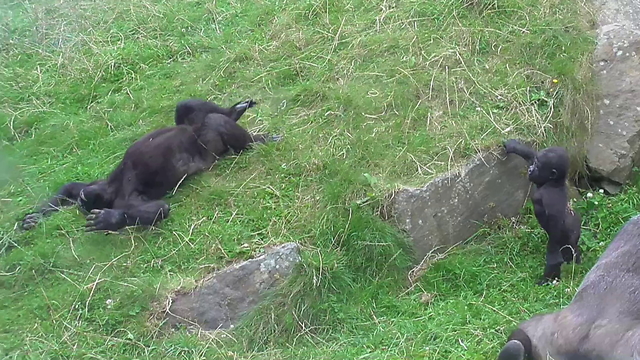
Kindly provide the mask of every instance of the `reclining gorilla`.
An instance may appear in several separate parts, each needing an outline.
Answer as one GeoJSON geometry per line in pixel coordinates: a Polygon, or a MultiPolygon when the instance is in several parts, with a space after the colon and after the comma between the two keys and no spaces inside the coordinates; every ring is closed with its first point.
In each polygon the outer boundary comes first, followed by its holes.
{"type": "Polygon", "coordinates": [[[568,192],[566,184],[569,168],[569,157],[565,148],[559,147],[550,147],[537,152],[515,140],[509,140],[504,145],[507,154],[513,153],[523,158],[529,163],[528,176],[529,180],[537,186],[532,198],[536,219],[548,235],[546,254],[546,264],[542,278],[537,284],[542,285],[561,276],[561,265],[575,260],[576,265],[581,263],[581,253],[578,242],[581,235],[581,218],[579,214],[571,209],[568,202],[568,192]]]}
{"type": "Polygon", "coordinates": [[[146,135],[131,145],[125,153],[121,162],[106,180],[98,180],[90,183],[72,182],[63,186],[56,195],[47,201],[34,212],[26,215],[22,222],[22,228],[26,230],[33,228],[42,218],[64,207],[78,203],[83,211],[87,214],[86,231],[115,231],[128,226],[153,226],[169,216],[169,206],[161,199],[170,191],[174,189],[187,177],[210,168],[219,159],[230,151],[237,153],[249,148],[253,144],[280,140],[282,136],[271,136],[267,134],[251,134],[236,123],[247,109],[257,105],[253,100],[239,102],[228,108],[223,108],[213,103],[197,99],[189,99],[178,103],[175,110],[175,126],[159,129],[146,135]]]}
{"type": "Polygon", "coordinates": [[[637,359],[640,354],[640,260],[640,216],[636,216],[625,224],[593,267],[586,275],[572,301],[568,306],[557,312],[537,315],[522,323],[511,334],[498,356],[498,360],[548,359],[563,360],[625,360],[637,359]]]}

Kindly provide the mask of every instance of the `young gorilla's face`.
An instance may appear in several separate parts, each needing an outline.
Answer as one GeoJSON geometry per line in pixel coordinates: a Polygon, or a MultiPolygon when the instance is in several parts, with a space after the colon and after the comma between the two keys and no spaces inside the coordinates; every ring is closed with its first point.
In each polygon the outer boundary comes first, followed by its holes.
{"type": "Polygon", "coordinates": [[[538,170],[538,162],[537,158],[535,158],[533,164],[528,167],[528,176],[530,177],[533,175],[537,174],[538,170]]]}
{"type": "Polygon", "coordinates": [[[528,169],[528,177],[530,181],[536,184],[542,184],[555,179],[559,176],[555,166],[555,158],[553,154],[543,150],[537,154],[532,165],[528,169]]]}

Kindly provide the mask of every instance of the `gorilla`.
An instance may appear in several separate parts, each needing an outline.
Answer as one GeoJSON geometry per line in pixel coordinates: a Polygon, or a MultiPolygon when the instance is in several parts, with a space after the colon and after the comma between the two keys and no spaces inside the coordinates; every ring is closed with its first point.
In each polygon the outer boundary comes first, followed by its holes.
{"type": "Polygon", "coordinates": [[[548,359],[563,360],[628,360],[640,358],[640,216],[635,216],[624,225],[594,266],[586,275],[570,304],[557,312],[536,315],[530,319],[521,323],[511,334],[498,356],[498,360],[548,359]]]}
{"type": "Polygon", "coordinates": [[[561,273],[561,265],[575,260],[576,265],[581,263],[581,251],[578,244],[581,233],[581,216],[571,208],[568,201],[568,192],[566,184],[569,167],[569,157],[566,149],[559,147],[550,147],[538,152],[524,145],[516,140],[508,140],[504,145],[507,154],[512,153],[518,155],[529,163],[528,174],[529,181],[536,185],[536,189],[532,197],[536,219],[548,235],[546,254],[546,264],[542,278],[537,285],[543,285],[556,279],[560,279],[561,273]]]}
{"type": "Polygon", "coordinates": [[[115,231],[130,226],[154,226],[169,216],[169,205],[161,199],[169,192],[177,188],[185,178],[208,169],[222,157],[231,152],[239,153],[255,144],[281,140],[282,136],[265,134],[251,134],[237,123],[246,110],[257,105],[253,100],[240,101],[228,108],[223,108],[211,102],[199,99],[188,99],[178,103],[175,110],[175,126],[159,129],[144,136],[129,147],[117,167],[107,178],[88,183],[78,182],[67,183],[51,198],[23,218],[22,227],[25,231],[31,229],[44,217],[60,209],[77,203],[86,216],[86,231],[115,231]]]}

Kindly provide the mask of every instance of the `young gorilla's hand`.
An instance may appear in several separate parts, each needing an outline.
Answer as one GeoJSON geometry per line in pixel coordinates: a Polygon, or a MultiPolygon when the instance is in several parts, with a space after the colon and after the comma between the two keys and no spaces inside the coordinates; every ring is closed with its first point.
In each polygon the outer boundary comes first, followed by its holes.
{"type": "Polygon", "coordinates": [[[23,220],[22,221],[22,229],[25,230],[29,230],[33,228],[41,221],[43,217],[42,213],[38,212],[35,212],[25,215],[23,220]]]}
{"type": "Polygon", "coordinates": [[[516,148],[522,145],[519,141],[514,139],[510,139],[510,140],[505,141],[504,140],[503,145],[507,154],[512,153],[514,153],[516,148]]]}

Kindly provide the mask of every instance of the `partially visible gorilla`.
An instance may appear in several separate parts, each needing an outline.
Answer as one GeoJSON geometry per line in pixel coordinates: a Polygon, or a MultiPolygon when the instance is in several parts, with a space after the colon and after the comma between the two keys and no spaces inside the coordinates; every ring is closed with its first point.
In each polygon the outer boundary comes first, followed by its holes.
{"type": "Polygon", "coordinates": [[[640,350],[640,216],[636,216],[627,222],[616,236],[591,270],[587,273],[571,303],[563,309],[553,313],[537,315],[522,323],[511,334],[498,356],[498,360],[550,359],[561,360],[624,360],[639,359],[640,350]]]}
{"type": "Polygon", "coordinates": [[[528,176],[529,180],[537,186],[532,198],[536,219],[548,235],[546,255],[546,264],[542,278],[537,284],[542,285],[561,277],[561,266],[564,262],[569,263],[575,260],[576,265],[581,263],[581,251],[578,244],[581,234],[581,216],[570,208],[568,201],[568,192],[566,184],[569,170],[569,157],[566,149],[559,147],[550,147],[537,152],[516,140],[511,139],[504,144],[507,154],[512,153],[521,157],[529,163],[528,176]]]}
{"type": "Polygon", "coordinates": [[[251,134],[236,123],[247,109],[257,105],[253,100],[239,102],[228,108],[223,108],[211,102],[198,99],[190,99],[179,102],[175,110],[175,126],[159,129],[146,135],[131,145],[125,153],[121,162],[106,180],[98,180],[90,183],[72,182],[63,186],[58,193],[31,213],[26,215],[22,222],[22,228],[26,230],[33,228],[42,218],[63,207],[78,203],[83,211],[87,213],[86,231],[116,231],[128,226],[153,226],[169,216],[169,205],[161,199],[169,192],[179,186],[185,178],[208,169],[218,160],[231,151],[238,153],[249,148],[253,144],[271,141],[280,141],[282,137],[265,134],[251,134]]]}

